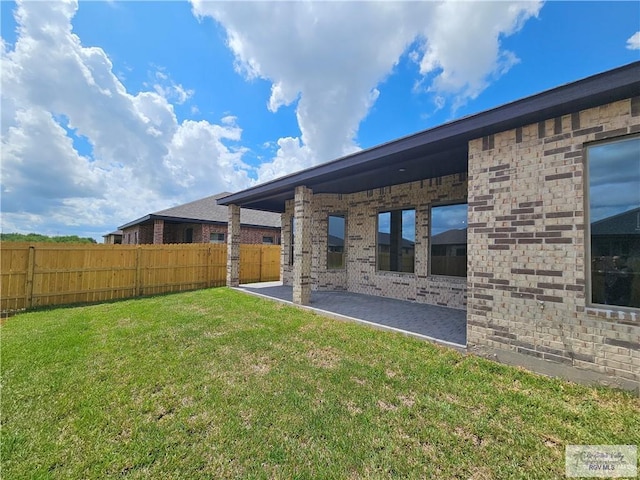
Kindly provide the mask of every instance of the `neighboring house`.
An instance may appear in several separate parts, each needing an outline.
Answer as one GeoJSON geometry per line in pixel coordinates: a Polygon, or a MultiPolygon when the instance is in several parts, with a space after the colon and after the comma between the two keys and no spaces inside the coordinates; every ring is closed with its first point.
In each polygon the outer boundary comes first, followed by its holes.
{"type": "Polygon", "coordinates": [[[122,242],[122,233],[124,233],[120,230],[116,230],[105,235],[103,235],[103,243],[106,244],[121,244],[122,242]]]}
{"type": "Polygon", "coordinates": [[[463,229],[451,229],[435,235],[431,236],[431,247],[430,251],[431,271],[431,275],[448,275],[460,277],[466,277],[467,265],[467,228],[463,229]]]}
{"type": "MultiPolygon", "coordinates": [[[[227,243],[228,207],[218,205],[217,201],[230,194],[226,191],[206,198],[149,214],[119,227],[122,232],[122,244],[158,244],[181,243],[227,243]]],[[[280,215],[274,213],[249,209],[243,209],[241,215],[240,242],[244,244],[280,244],[280,215]]]]}
{"type": "MultiPolygon", "coordinates": [[[[467,310],[467,349],[545,373],[636,388],[640,383],[640,309],[637,303],[640,267],[640,229],[636,228],[634,213],[640,206],[640,61],[375,147],[231,195],[219,201],[236,212],[243,208],[259,208],[283,214],[282,282],[293,287],[294,303],[309,304],[311,290],[345,290],[467,310]],[[617,291],[610,303],[592,291],[600,273],[594,268],[595,254],[613,258],[605,275],[617,291]],[[329,241],[336,218],[345,231],[343,262],[335,262],[335,241],[329,241]],[[386,241],[380,242],[380,232],[389,233],[389,249],[399,259],[387,268],[386,241]],[[407,238],[415,239],[413,259],[403,259],[407,238]],[[461,231],[447,233],[447,227],[461,231]]],[[[237,258],[229,254],[228,285],[237,284],[237,258]]]]}

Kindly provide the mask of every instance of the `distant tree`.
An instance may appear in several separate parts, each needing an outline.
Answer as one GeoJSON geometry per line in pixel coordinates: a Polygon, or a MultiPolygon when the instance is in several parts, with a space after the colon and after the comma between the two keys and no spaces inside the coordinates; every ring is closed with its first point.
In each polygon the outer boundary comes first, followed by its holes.
{"type": "Polygon", "coordinates": [[[62,243],[90,243],[94,244],[97,243],[94,238],[86,237],[78,237],[77,235],[59,236],[49,236],[33,233],[26,234],[14,233],[0,233],[0,241],[11,242],[35,242],[62,243]]]}

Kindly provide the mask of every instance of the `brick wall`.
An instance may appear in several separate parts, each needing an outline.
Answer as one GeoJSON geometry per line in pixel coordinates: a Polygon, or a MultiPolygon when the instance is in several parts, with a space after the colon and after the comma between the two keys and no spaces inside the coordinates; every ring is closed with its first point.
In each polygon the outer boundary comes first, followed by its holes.
{"type": "Polygon", "coordinates": [[[227,237],[227,231],[228,229],[227,224],[220,224],[216,225],[208,224],[202,224],[202,232],[203,230],[202,237],[204,238],[204,242],[210,242],[210,235],[213,233],[219,233],[224,234],[226,243],[227,237]]]}
{"type": "Polygon", "coordinates": [[[585,198],[585,180],[583,147],[585,143],[640,131],[640,99],[636,98],[583,111],[472,141],[469,145],[469,211],[468,260],[469,266],[468,345],[480,352],[492,352],[517,362],[516,356],[552,362],[609,377],[608,382],[634,388],[640,380],[640,312],[588,307],[586,303],[585,198]]]}
{"type": "Polygon", "coordinates": [[[279,244],[280,240],[280,229],[276,228],[266,228],[252,227],[243,226],[241,229],[241,244],[263,244],[263,237],[266,236],[274,237],[274,244],[279,244]]]}
{"type": "Polygon", "coordinates": [[[136,244],[136,232],[138,236],[138,244],[149,244],[153,243],[153,224],[140,224],[124,230],[123,229],[122,244],[136,244]]]}
{"type": "MultiPolygon", "coordinates": [[[[313,290],[346,290],[358,293],[384,296],[406,300],[464,308],[466,304],[466,278],[428,276],[429,228],[429,213],[432,204],[453,203],[467,200],[467,185],[466,174],[461,174],[427,180],[346,195],[334,195],[320,194],[312,196],[312,270],[311,274],[313,290]],[[416,215],[415,270],[414,274],[377,271],[376,266],[376,240],[378,211],[415,208],[416,215]],[[333,213],[346,214],[346,270],[327,270],[327,216],[333,213]]],[[[290,264],[290,229],[293,201],[288,201],[283,216],[282,250],[283,280],[285,284],[292,285],[292,268],[290,264]]]]}

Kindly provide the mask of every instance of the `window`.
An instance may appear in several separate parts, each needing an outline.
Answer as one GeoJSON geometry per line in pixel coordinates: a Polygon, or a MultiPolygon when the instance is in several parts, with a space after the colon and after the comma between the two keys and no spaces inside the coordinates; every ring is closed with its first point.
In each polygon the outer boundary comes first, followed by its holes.
{"type": "Polygon", "coordinates": [[[272,236],[263,236],[262,239],[262,243],[265,244],[274,244],[274,237],[272,236]]]}
{"type": "Polygon", "coordinates": [[[343,269],[345,266],[345,226],[346,224],[344,215],[328,215],[327,258],[327,269],[343,269]]]}
{"type": "Polygon", "coordinates": [[[460,204],[431,207],[431,225],[430,248],[431,252],[430,269],[432,275],[438,275],[466,277],[467,273],[467,213],[468,207],[466,203],[460,204]]]}
{"type": "Polygon", "coordinates": [[[187,243],[192,243],[193,241],[193,228],[188,228],[185,230],[184,237],[184,242],[187,243]]]}
{"type": "Polygon", "coordinates": [[[223,233],[210,233],[210,243],[224,243],[225,241],[225,234],[223,233]]]}
{"type": "Polygon", "coordinates": [[[378,270],[410,273],[414,273],[415,247],[415,210],[412,209],[381,212],[378,215],[377,240],[377,262],[378,270]]]}
{"type": "Polygon", "coordinates": [[[290,248],[289,265],[293,265],[294,263],[294,255],[295,233],[295,218],[293,215],[291,219],[290,236],[290,248]]]}
{"type": "Polygon", "coordinates": [[[591,303],[636,308],[640,308],[640,136],[612,142],[598,144],[587,147],[589,202],[588,210],[590,258],[589,267],[591,303]]]}

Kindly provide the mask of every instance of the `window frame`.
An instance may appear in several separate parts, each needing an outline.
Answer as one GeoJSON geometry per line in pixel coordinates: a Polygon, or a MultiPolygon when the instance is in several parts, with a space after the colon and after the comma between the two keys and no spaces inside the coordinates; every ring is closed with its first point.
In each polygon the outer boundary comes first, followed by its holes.
{"type": "Polygon", "coordinates": [[[432,277],[454,279],[468,279],[468,238],[467,241],[467,249],[465,257],[466,259],[465,264],[467,265],[465,271],[466,272],[465,276],[450,275],[444,274],[432,273],[432,250],[433,246],[432,241],[432,237],[433,217],[432,212],[433,208],[461,205],[467,205],[467,235],[468,233],[468,199],[461,200],[456,200],[449,202],[435,202],[429,205],[428,240],[428,276],[432,277]]]}
{"type": "Polygon", "coordinates": [[[295,250],[294,252],[295,240],[295,212],[291,216],[289,224],[289,239],[290,243],[289,254],[289,266],[293,267],[294,263],[294,256],[295,250]]]}
{"type": "Polygon", "coordinates": [[[346,212],[333,212],[328,214],[327,215],[327,231],[326,259],[326,267],[325,267],[327,271],[341,271],[346,269],[346,263],[347,247],[346,243],[347,231],[347,216],[346,212]],[[342,262],[342,266],[338,267],[329,267],[329,244],[330,228],[330,224],[329,217],[335,217],[342,218],[344,223],[344,236],[343,241],[342,262]]]}
{"type": "Polygon", "coordinates": [[[376,216],[375,243],[375,256],[376,260],[375,262],[376,274],[411,275],[416,276],[416,247],[417,225],[417,216],[418,208],[415,206],[402,206],[404,207],[392,208],[384,208],[378,209],[376,216]],[[395,212],[400,212],[401,218],[404,211],[413,211],[414,217],[414,235],[413,264],[413,268],[411,272],[407,272],[400,270],[384,270],[380,268],[379,250],[380,218],[380,214],[395,212]]]}
{"type": "Polygon", "coordinates": [[[210,232],[209,237],[209,243],[216,244],[222,244],[226,243],[227,237],[226,239],[226,234],[223,232],[210,232]],[[222,235],[222,240],[212,240],[210,236],[215,235],[219,236],[222,235]]]}
{"type": "Polygon", "coordinates": [[[186,227],[183,232],[183,243],[190,244],[194,243],[194,228],[192,227],[186,227]]]}
{"type": "Polygon", "coordinates": [[[599,310],[613,310],[634,313],[640,312],[640,307],[625,306],[601,303],[594,303],[593,298],[592,244],[591,231],[591,208],[590,204],[591,196],[591,180],[589,152],[590,148],[610,144],[636,139],[640,141],[640,134],[634,133],[588,142],[582,143],[583,176],[583,197],[584,227],[583,229],[584,237],[583,241],[584,247],[585,298],[586,307],[599,310]]]}

